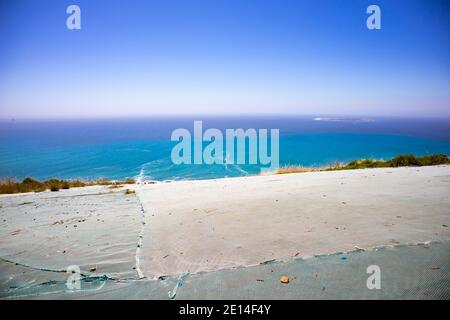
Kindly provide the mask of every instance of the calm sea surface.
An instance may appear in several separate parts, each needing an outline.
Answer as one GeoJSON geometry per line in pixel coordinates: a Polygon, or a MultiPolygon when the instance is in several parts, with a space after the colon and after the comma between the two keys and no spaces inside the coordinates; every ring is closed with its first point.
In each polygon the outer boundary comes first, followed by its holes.
{"type": "Polygon", "coordinates": [[[53,177],[91,179],[101,178],[120,179],[131,177],[160,180],[201,179],[247,175],[261,172],[259,165],[175,165],[170,161],[171,150],[175,143],[170,141],[171,132],[177,128],[185,128],[193,131],[193,120],[202,120],[204,129],[217,128],[221,130],[242,128],[267,129],[275,128],[280,129],[280,165],[320,166],[363,158],[387,159],[400,154],[409,153],[419,155],[438,153],[450,154],[450,119],[350,118],[278,117],[202,117],[186,118],[162,118],[111,120],[43,121],[0,121],[0,177],[13,177],[21,179],[27,176],[44,179],[53,177]]]}

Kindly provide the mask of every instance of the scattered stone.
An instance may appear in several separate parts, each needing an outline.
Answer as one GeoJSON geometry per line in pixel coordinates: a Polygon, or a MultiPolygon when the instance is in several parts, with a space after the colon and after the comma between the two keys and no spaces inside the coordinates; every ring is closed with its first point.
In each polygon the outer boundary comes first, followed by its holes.
{"type": "Polygon", "coordinates": [[[92,272],[95,272],[97,269],[97,267],[93,267],[89,270],[92,272]]]}
{"type": "Polygon", "coordinates": [[[280,282],[284,284],[288,284],[289,282],[289,277],[287,276],[283,276],[280,278],[280,282]]]}

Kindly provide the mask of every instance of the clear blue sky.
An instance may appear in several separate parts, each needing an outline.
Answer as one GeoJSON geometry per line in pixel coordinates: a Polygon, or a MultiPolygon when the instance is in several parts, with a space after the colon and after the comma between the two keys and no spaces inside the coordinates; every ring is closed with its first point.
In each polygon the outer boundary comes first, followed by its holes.
{"type": "Polygon", "coordinates": [[[311,114],[441,116],[450,117],[450,1],[426,0],[419,1],[341,0],[272,0],[179,0],[122,1],[118,0],[44,0],[40,1],[0,0],[0,118],[99,117],[200,114],[311,114]],[[382,30],[371,31],[366,28],[366,7],[371,4],[379,4],[382,12],[382,30]],[[77,3],[81,9],[82,29],[70,31],[66,27],[66,7],[77,3]]]}

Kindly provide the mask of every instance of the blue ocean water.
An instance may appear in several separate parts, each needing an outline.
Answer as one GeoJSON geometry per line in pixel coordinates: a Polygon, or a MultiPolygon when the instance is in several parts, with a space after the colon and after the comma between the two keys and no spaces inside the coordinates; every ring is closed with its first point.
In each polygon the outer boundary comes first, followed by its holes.
{"type": "Polygon", "coordinates": [[[50,121],[0,121],[0,178],[10,177],[21,179],[27,176],[43,179],[55,177],[67,179],[95,179],[99,178],[118,179],[133,177],[158,180],[203,179],[246,175],[260,173],[260,165],[174,165],[170,157],[172,147],[176,143],[170,141],[171,132],[178,127],[193,130],[193,120],[202,120],[204,129],[217,128],[221,130],[243,128],[267,129],[276,128],[280,129],[280,165],[321,166],[363,158],[386,159],[402,154],[409,153],[419,155],[438,153],[450,154],[450,119],[345,118],[281,117],[199,117],[169,118],[50,121]]]}

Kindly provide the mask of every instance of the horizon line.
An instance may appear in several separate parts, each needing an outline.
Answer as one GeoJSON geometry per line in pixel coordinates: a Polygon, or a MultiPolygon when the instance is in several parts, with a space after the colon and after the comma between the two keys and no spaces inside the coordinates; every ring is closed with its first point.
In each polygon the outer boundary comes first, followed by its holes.
{"type": "Polygon", "coordinates": [[[369,114],[365,115],[359,114],[318,114],[282,113],[258,113],[254,114],[250,113],[240,114],[234,114],[230,113],[222,114],[202,114],[198,113],[186,114],[173,114],[138,115],[132,115],[126,116],[122,115],[100,116],[66,116],[44,117],[37,117],[33,116],[27,117],[4,117],[0,116],[0,122],[27,122],[34,121],[38,122],[43,121],[84,121],[107,120],[134,120],[157,119],[181,119],[202,117],[203,118],[217,118],[221,117],[228,118],[236,118],[240,117],[244,118],[248,118],[252,117],[257,118],[283,118],[287,117],[308,118],[347,118],[350,120],[371,119],[387,119],[392,118],[399,119],[431,119],[450,120],[450,115],[446,116],[430,115],[377,115],[369,114]]]}

